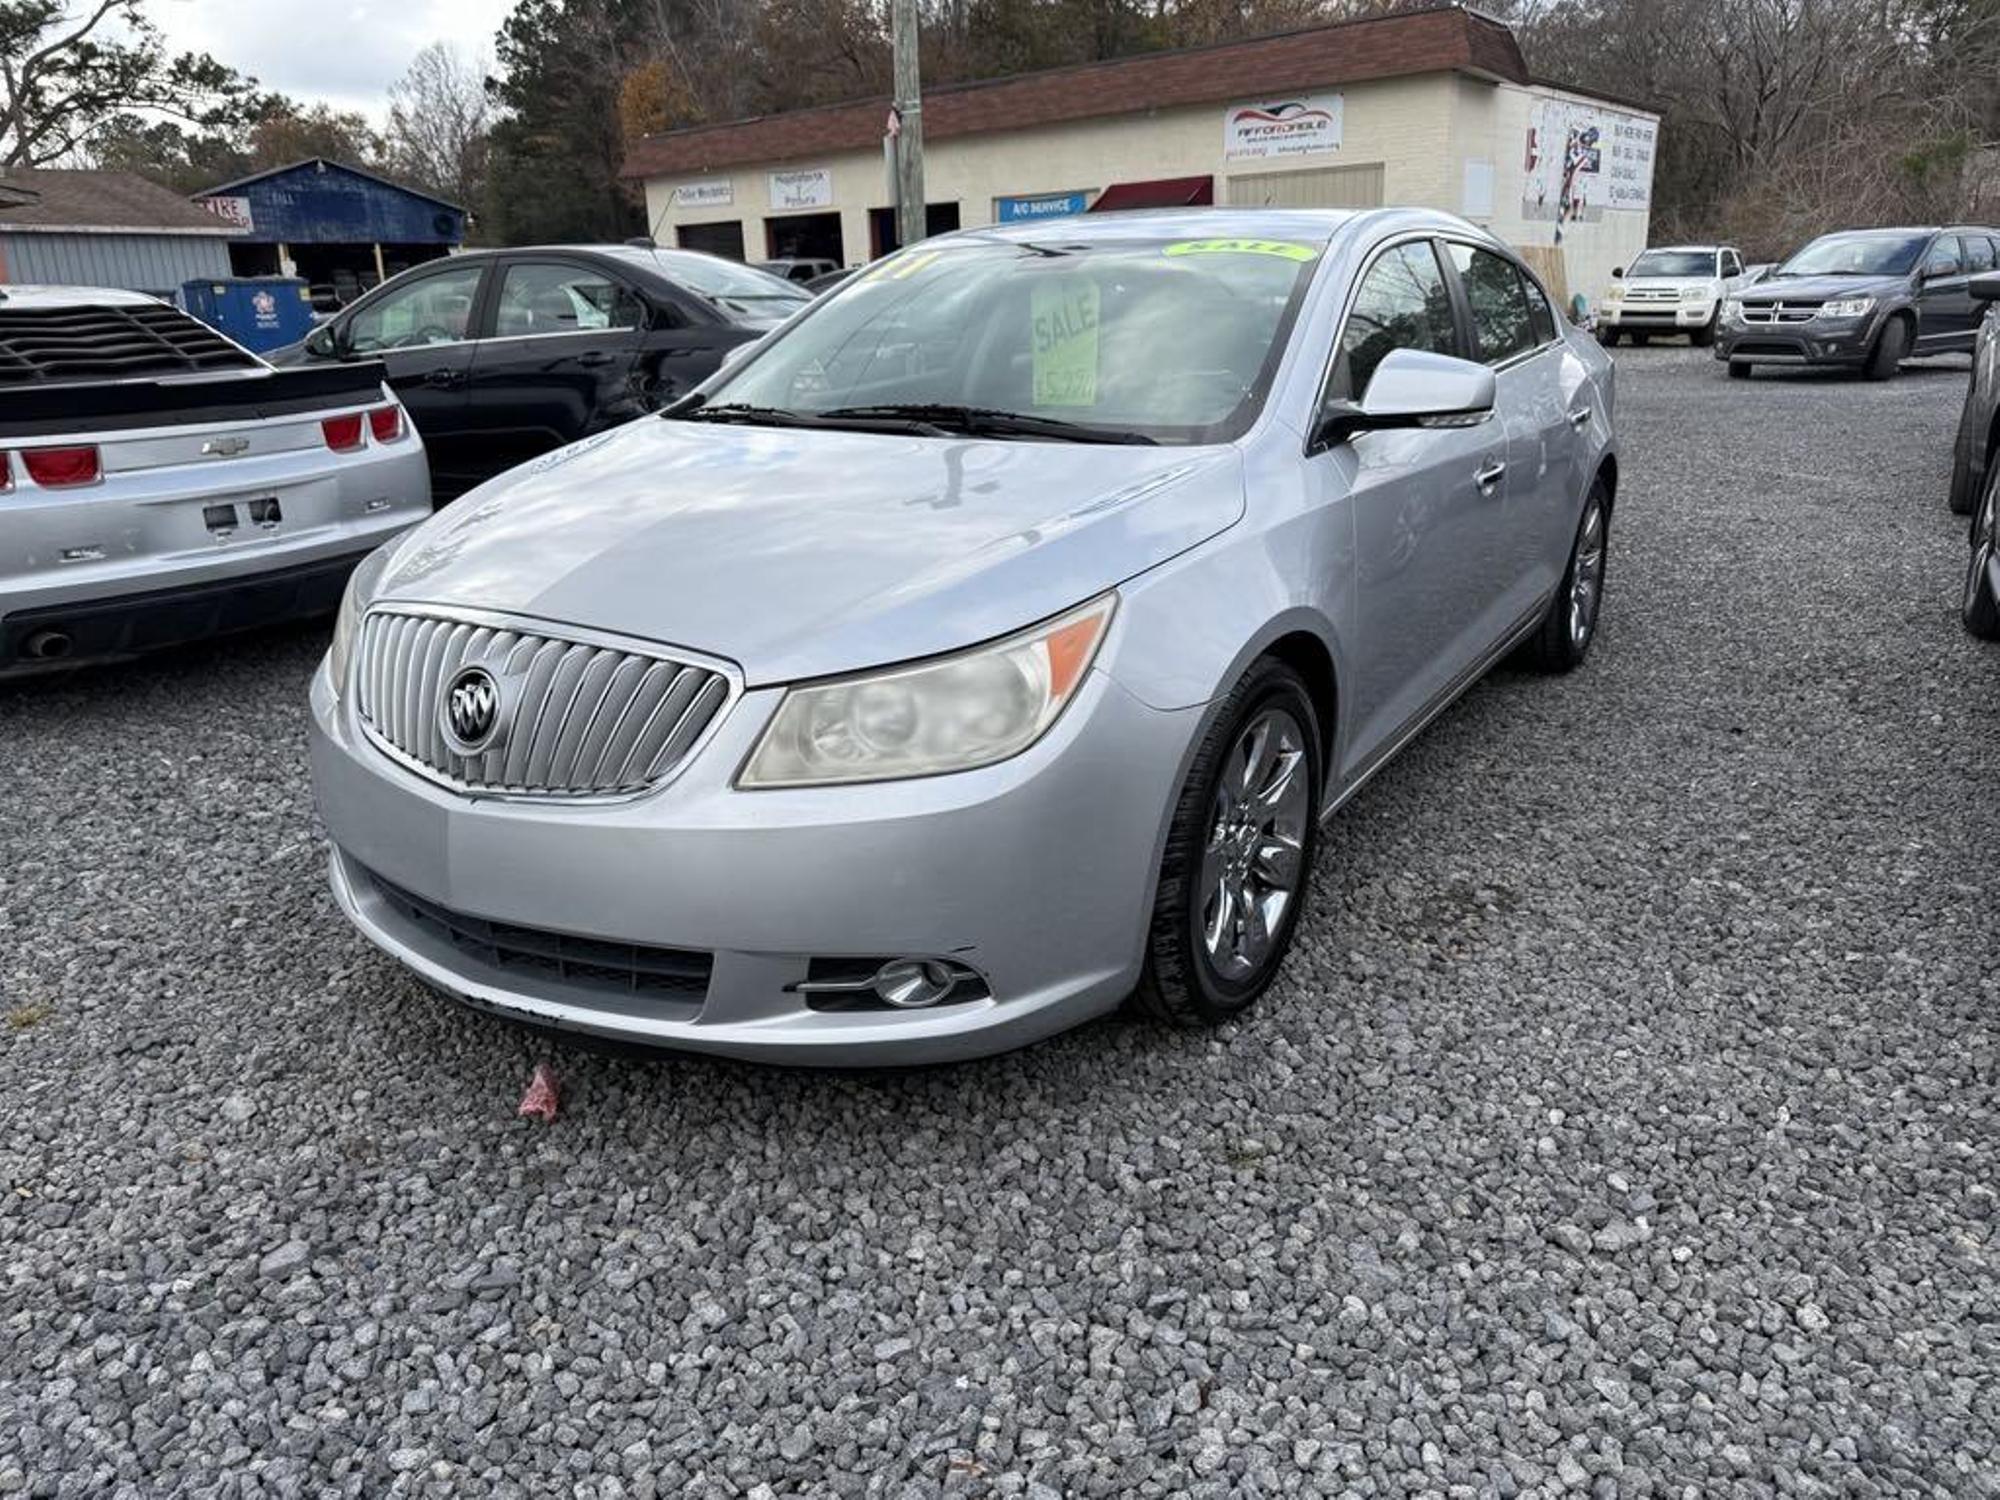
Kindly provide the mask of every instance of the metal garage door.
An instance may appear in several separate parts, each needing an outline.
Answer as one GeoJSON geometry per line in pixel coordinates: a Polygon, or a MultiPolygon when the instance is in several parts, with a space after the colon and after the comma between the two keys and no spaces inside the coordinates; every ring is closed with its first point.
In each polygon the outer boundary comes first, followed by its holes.
{"type": "Polygon", "coordinates": [[[1226,179],[1227,201],[1231,206],[1297,208],[1370,208],[1384,204],[1384,166],[1380,163],[1337,167],[1234,175],[1226,179]]]}

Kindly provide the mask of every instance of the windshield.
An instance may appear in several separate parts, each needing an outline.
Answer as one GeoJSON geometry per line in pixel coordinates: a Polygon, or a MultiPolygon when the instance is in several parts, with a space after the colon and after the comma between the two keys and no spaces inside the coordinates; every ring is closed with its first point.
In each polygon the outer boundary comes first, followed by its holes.
{"type": "Polygon", "coordinates": [[[696,252],[661,249],[643,253],[678,284],[704,298],[741,322],[769,326],[781,321],[812,297],[796,285],[758,268],[696,252]]]}
{"type": "Polygon", "coordinates": [[[1808,244],[1773,274],[1779,276],[1841,275],[1905,275],[1913,270],[1930,239],[1928,235],[1892,234],[1849,234],[1826,235],[1808,244]]]}
{"type": "Polygon", "coordinates": [[[855,276],[708,393],[706,411],[748,406],[779,415],[825,416],[849,408],[928,408],[930,420],[950,425],[940,408],[975,410],[989,418],[1014,418],[1017,435],[1033,422],[1045,437],[1057,426],[1134,441],[1223,442],[1245,431],[1261,407],[1293,316],[1321,249],[1299,242],[1229,239],[1044,244],[972,239],[907,251],[855,276]]]}
{"type": "Polygon", "coordinates": [[[1631,277],[1710,278],[1717,274],[1715,253],[1707,251],[1681,251],[1649,250],[1640,255],[1633,263],[1627,274],[1631,277]]]}

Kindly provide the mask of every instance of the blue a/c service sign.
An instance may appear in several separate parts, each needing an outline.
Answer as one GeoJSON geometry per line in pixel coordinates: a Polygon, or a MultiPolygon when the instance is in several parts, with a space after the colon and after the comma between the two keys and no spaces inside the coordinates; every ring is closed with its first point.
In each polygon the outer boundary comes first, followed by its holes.
{"type": "Polygon", "coordinates": [[[1064,193],[1000,198],[996,200],[997,218],[1000,223],[1058,217],[1081,213],[1088,207],[1089,194],[1085,189],[1064,193]]]}

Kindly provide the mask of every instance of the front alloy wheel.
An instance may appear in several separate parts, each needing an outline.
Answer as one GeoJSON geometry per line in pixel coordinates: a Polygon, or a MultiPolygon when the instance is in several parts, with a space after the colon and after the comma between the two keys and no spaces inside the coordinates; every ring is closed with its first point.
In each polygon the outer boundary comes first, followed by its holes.
{"type": "Polygon", "coordinates": [[[1969,534],[1970,553],[1961,606],[1962,621],[1967,632],[1983,640],[2000,639],[2000,599],[1996,599],[1992,585],[1990,563],[2000,545],[2000,456],[1989,467],[1980,504],[1969,534]]]}
{"type": "Polygon", "coordinates": [[[1188,1027],[1217,1025],[1247,1010],[1268,987],[1290,945],[1306,895],[1316,840],[1322,769],[1321,731],[1310,696],[1298,674],[1283,662],[1265,657],[1216,704],[1175,808],[1163,856],[1136,1004],[1157,1019],[1188,1027]]]}
{"type": "Polygon", "coordinates": [[[1236,983],[1255,976],[1268,963],[1275,933],[1283,929],[1304,874],[1299,860],[1306,837],[1310,795],[1306,740],[1302,727],[1287,709],[1276,705],[1262,710],[1231,745],[1218,780],[1199,880],[1203,898],[1201,920],[1204,948],[1217,974],[1236,983]]]}

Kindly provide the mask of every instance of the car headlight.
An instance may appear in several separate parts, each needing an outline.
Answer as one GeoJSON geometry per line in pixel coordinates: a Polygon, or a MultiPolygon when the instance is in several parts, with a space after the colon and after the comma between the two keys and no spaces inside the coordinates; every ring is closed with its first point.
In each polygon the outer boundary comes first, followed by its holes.
{"type": "Polygon", "coordinates": [[[1612,302],[1622,301],[1624,294],[1624,288],[1622,283],[1613,283],[1609,288],[1606,295],[1606,300],[1612,302]]]}
{"type": "Polygon", "coordinates": [[[348,675],[362,617],[381,579],[393,547],[392,543],[375,550],[358,565],[350,576],[336,617],[334,633],[327,660],[330,679],[336,697],[345,697],[348,675]]]}
{"type": "Polygon", "coordinates": [[[1712,294],[1708,289],[1700,287],[1685,287],[1680,290],[1679,296],[1682,301],[1696,301],[1709,300],[1712,294]]]}
{"type": "Polygon", "coordinates": [[[1858,317],[1872,311],[1876,304],[1875,298],[1866,296],[1832,300],[1823,303],[1819,311],[1822,317],[1858,317]]]}
{"type": "Polygon", "coordinates": [[[1743,305],[1740,299],[1730,298],[1724,302],[1721,311],[1724,321],[1733,324],[1743,322],[1743,305]]]}
{"type": "Polygon", "coordinates": [[[1012,637],[940,660],[790,689],[739,776],[738,787],[752,789],[903,779],[971,769],[1001,761],[1030,747],[1050,728],[1082,682],[1106,633],[1117,600],[1114,592],[1012,637]]]}

